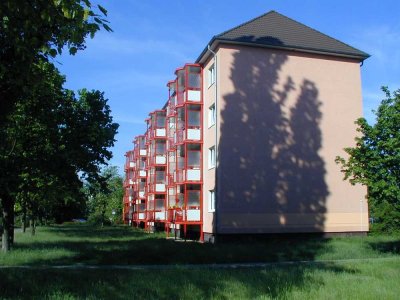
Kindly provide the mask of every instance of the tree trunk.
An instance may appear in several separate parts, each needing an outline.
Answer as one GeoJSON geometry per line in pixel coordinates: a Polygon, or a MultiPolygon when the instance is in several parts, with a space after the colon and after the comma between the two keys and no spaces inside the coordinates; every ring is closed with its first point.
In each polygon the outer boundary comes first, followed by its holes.
{"type": "Polygon", "coordinates": [[[23,212],[22,221],[22,230],[24,234],[26,232],[27,222],[26,211],[24,208],[23,212]]]}
{"type": "Polygon", "coordinates": [[[14,206],[13,204],[10,210],[10,222],[9,233],[10,245],[12,246],[14,243],[14,232],[15,218],[14,206]]]}
{"type": "Polygon", "coordinates": [[[22,208],[22,232],[24,233],[26,232],[27,222],[27,211],[26,202],[23,198],[22,200],[22,204],[21,202],[22,208]]]}
{"type": "Polygon", "coordinates": [[[33,215],[31,218],[31,235],[34,236],[35,236],[36,231],[36,227],[35,218],[33,215]]]}
{"type": "MultiPolygon", "coordinates": [[[[2,251],[4,252],[8,252],[10,249],[9,233],[9,229],[5,228],[3,228],[2,241],[2,251]]],[[[4,214],[3,212],[3,216],[4,218],[4,214]]],[[[4,225],[4,222],[3,223],[4,225]]]]}
{"type": "Polygon", "coordinates": [[[2,222],[3,229],[2,240],[2,251],[7,253],[10,249],[11,245],[11,233],[13,225],[13,220],[12,222],[13,214],[13,199],[9,196],[11,195],[3,194],[1,197],[3,211],[2,222]]]}
{"type": "Polygon", "coordinates": [[[105,209],[103,208],[102,212],[101,216],[102,215],[101,227],[104,227],[105,215],[105,209]]]}

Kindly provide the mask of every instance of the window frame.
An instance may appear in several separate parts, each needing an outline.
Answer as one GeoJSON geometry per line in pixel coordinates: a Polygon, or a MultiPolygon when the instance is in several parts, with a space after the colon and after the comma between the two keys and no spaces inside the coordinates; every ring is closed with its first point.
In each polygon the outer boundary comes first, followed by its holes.
{"type": "Polygon", "coordinates": [[[216,124],[216,112],[215,103],[213,103],[213,104],[209,106],[208,111],[208,128],[210,128],[216,124]]]}
{"type": "Polygon", "coordinates": [[[213,189],[208,191],[208,212],[215,212],[215,189],[213,189]]]}
{"type": "Polygon", "coordinates": [[[215,145],[208,149],[208,169],[212,169],[215,168],[216,164],[216,150],[215,145]]]}
{"type": "Polygon", "coordinates": [[[214,84],[216,80],[215,66],[214,62],[210,67],[209,69],[208,67],[208,87],[210,87],[214,84]]]}

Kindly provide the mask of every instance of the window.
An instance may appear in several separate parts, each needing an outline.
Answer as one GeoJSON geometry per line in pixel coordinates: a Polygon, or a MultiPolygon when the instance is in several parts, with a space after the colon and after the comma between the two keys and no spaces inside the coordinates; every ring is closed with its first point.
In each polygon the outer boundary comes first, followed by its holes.
{"type": "Polygon", "coordinates": [[[188,159],[187,163],[188,167],[195,168],[199,168],[200,166],[200,160],[201,152],[199,151],[188,151],[188,159]]]}
{"type": "Polygon", "coordinates": [[[214,168],[215,166],[216,161],[216,157],[215,146],[214,146],[210,148],[209,147],[208,156],[208,165],[209,169],[214,168]]]}
{"type": "Polygon", "coordinates": [[[214,104],[210,106],[208,112],[208,127],[210,127],[214,125],[215,125],[216,121],[216,115],[215,104],[214,104]]]}
{"type": "Polygon", "coordinates": [[[189,105],[187,109],[188,125],[188,126],[193,127],[200,127],[201,119],[200,121],[201,115],[201,106],[199,105],[189,105]]]}
{"type": "Polygon", "coordinates": [[[216,77],[215,69],[215,65],[213,64],[208,70],[208,86],[210,87],[211,85],[215,83],[216,77]]]}
{"type": "Polygon", "coordinates": [[[191,191],[187,191],[187,202],[188,206],[200,206],[200,196],[201,192],[198,190],[189,190],[191,191]]]}
{"type": "Polygon", "coordinates": [[[209,190],[208,195],[208,212],[215,212],[215,190],[209,190]]]}

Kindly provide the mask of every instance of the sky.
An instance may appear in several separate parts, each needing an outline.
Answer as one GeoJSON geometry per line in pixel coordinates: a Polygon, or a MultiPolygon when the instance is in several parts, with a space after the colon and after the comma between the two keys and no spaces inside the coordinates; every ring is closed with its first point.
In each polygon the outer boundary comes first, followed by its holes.
{"type": "Polygon", "coordinates": [[[290,0],[168,0],[91,0],[95,4],[100,4],[107,9],[112,33],[103,30],[97,33],[94,39],[87,39],[87,48],[74,56],[64,55],[56,59],[55,63],[67,79],[65,87],[74,90],[85,88],[103,90],[111,108],[114,121],[120,124],[110,164],[118,166],[122,175],[125,160],[124,153],[133,148],[132,141],[135,135],[143,134],[146,128],[144,120],[152,110],[161,108],[167,99],[168,93],[166,83],[174,78],[175,69],[187,63],[194,62],[213,36],[225,31],[271,10],[278,12],[363,51],[371,55],[364,63],[361,68],[364,117],[370,122],[374,121],[372,110],[377,108],[384,95],[380,90],[380,86],[388,86],[390,90],[400,90],[400,19],[398,15],[400,8],[400,1],[396,0],[367,1],[349,0],[345,1],[339,0],[290,0]]]}

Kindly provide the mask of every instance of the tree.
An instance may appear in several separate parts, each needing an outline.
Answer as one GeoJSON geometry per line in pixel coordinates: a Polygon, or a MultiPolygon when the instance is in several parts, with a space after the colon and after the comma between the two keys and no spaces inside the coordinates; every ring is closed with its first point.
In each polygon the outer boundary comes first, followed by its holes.
{"type": "Polygon", "coordinates": [[[0,146],[0,166],[3,172],[0,176],[0,196],[3,208],[3,247],[6,252],[10,246],[6,244],[12,231],[13,209],[16,199],[21,198],[33,220],[54,208],[52,200],[56,199],[58,203],[64,201],[59,197],[71,199],[71,195],[78,195],[82,185],[81,177],[91,181],[101,181],[100,168],[113,156],[109,148],[113,146],[118,124],[112,122],[111,111],[102,92],[82,90],[78,92],[78,99],[73,92],[63,88],[65,79],[51,63],[43,61],[35,67],[35,74],[39,81],[31,87],[31,92],[24,100],[17,103],[14,110],[0,129],[0,134],[6,138],[5,143],[0,146]],[[3,145],[13,145],[12,150],[7,155],[3,145]]]}
{"type": "Polygon", "coordinates": [[[122,204],[121,200],[123,196],[123,178],[118,173],[118,167],[113,166],[103,169],[102,176],[105,180],[101,183],[97,182],[87,183],[85,188],[88,196],[89,220],[95,224],[104,225],[104,223],[116,223],[122,214],[122,204]]]}
{"type": "Polygon", "coordinates": [[[30,92],[28,83],[35,81],[31,66],[40,60],[53,58],[65,48],[72,54],[85,48],[85,39],[89,34],[92,38],[102,25],[108,32],[112,29],[107,25],[108,21],[102,17],[107,15],[107,11],[99,4],[95,10],[89,0],[1,0],[0,6],[0,126],[7,115],[13,108],[16,102],[24,98],[25,94],[30,92]]]}
{"type": "Polygon", "coordinates": [[[352,184],[361,184],[368,187],[368,199],[371,215],[379,220],[379,229],[387,231],[399,230],[400,226],[400,89],[392,93],[385,86],[382,89],[386,97],[375,112],[376,116],[376,123],[372,126],[363,118],[358,119],[356,122],[360,136],[356,138],[356,146],[352,148],[345,148],[345,152],[350,156],[346,159],[341,157],[336,158],[337,163],[340,163],[345,176],[352,184]]]}
{"type": "MultiPolygon", "coordinates": [[[[40,158],[56,151],[59,155],[60,163],[56,160],[47,165],[51,169],[55,164],[66,168],[64,176],[59,170],[57,176],[70,178],[80,170],[84,170],[85,174],[90,177],[98,177],[98,164],[102,164],[112,154],[98,147],[102,141],[105,147],[111,143],[107,139],[117,128],[102,128],[87,134],[100,134],[100,140],[94,144],[92,135],[88,146],[94,145],[92,150],[80,146],[79,157],[76,161],[70,161],[66,155],[74,154],[72,147],[80,140],[70,135],[70,127],[81,131],[83,127],[77,127],[85,124],[85,117],[96,118],[96,112],[89,111],[100,107],[97,117],[109,117],[109,108],[104,102],[103,94],[97,91],[89,92],[83,91],[78,102],[72,92],[59,88],[56,95],[51,95],[50,99],[58,98],[63,103],[59,106],[65,110],[67,119],[60,118],[58,106],[49,111],[49,121],[42,123],[28,116],[49,108],[40,103],[45,97],[41,99],[37,94],[47,71],[45,63],[66,49],[72,54],[85,48],[85,40],[88,35],[92,38],[102,25],[107,31],[112,31],[103,17],[107,15],[107,11],[99,5],[95,9],[89,0],[2,0],[0,4],[0,151],[0,197],[2,209],[3,234],[2,247],[4,251],[8,251],[12,237],[12,228],[14,217],[14,206],[21,173],[26,161],[30,167],[26,171],[30,174],[39,164],[41,176],[51,175],[54,170],[42,170],[46,163],[40,158]],[[38,155],[41,146],[31,137],[30,141],[35,148],[31,151],[29,147],[29,138],[22,141],[19,137],[20,120],[24,124],[34,120],[34,126],[31,131],[27,130],[25,137],[29,137],[28,132],[35,133],[38,137],[40,132],[46,132],[48,123],[59,124],[58,130],[51,131],[47,137],[60,137],[60,142],[53,144],[54,139],[45,140],[44,145],[51,145],[38,155]],[[32,112],[25,110],[25,115],[20,112],[27,100],[34,109],[32,112]],[[34,101],[35,96],[39,103],[34,101]]],[[[55,80],[54,85],[58,86],[61,79],[53,72],[49,77],[55,80]]]]}

